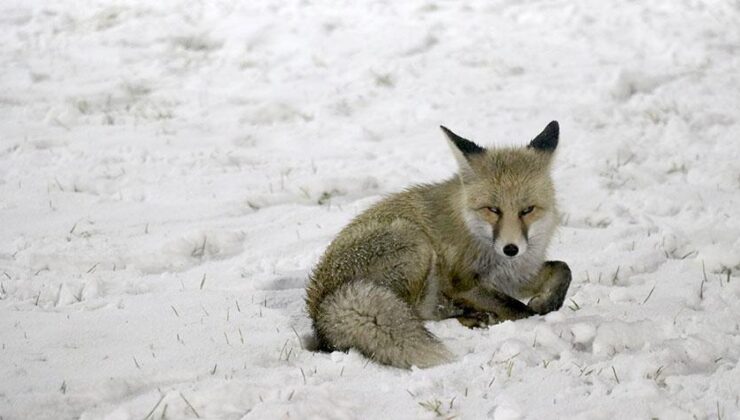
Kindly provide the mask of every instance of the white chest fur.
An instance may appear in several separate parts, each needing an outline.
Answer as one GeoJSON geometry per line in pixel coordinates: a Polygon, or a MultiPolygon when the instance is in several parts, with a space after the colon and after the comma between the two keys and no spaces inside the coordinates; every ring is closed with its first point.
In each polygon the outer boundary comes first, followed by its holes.
{"type": "Polygon", "coordinates": [[[479,270],[482,285],[493,288],[515,298],[522,298],[526,297],[523,289],[534,279],[544,262],[544,250],[537,247],[531,247],[526,253],[515,258],[503,257],[494,252],[492,246],[489,251],[484,253],[479,262],[479,270]]]}

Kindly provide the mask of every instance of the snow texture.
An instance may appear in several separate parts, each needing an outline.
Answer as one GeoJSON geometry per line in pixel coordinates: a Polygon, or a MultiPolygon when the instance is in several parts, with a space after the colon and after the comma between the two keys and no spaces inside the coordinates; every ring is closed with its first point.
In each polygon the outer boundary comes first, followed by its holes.
{"type": "Polygon", "coordinates": [[[3,0],[0,9],[0,419],[66,419],[216,418],[221,419],[344,418],[645,419],[740,419],[740,107],[740,4],[736,1],[445,1],[437,0],[333,2],[299,0],[219,1],[80,0],[58,2],[3,0]],[[458,358],[456,362],[430,369],[405,371],[372,364],[356,352],[316,353],[302,348],[311,328],[303,304],[307,274],[340,227],[381,197],[415,183],[446,179],[456,170],[439,124],[483,145],[525,144],[552,119],[561,122],[561,138],[554,175],[564,219],[548,255],[569,262],[575,276],[565,307],[555,313],[472,331],[451,320],[427,324],[458,358]]]}

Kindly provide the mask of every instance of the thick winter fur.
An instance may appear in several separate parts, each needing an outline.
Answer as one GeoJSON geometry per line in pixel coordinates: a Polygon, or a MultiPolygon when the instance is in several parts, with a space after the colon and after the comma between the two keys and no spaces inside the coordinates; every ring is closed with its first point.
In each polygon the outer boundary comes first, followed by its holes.
{"type": "Polygon", "coordinates": [[[455,317],[466,326],[484,326],[492,323],[546,313],[561,307],[571,279],[569,267],[563,262],[545,262],[545,254],[558,220],[553,187],[549,173],[551,160],[558,143],[559,126],[553,122],[525,148],[485,149],[443,127],[460,168],[458,175],[442,183],[416,186],[388,197],[355,218],[332,242],[311,275],[307,291],[307,308],[321,346],[326,350],[354,348],[377,362],[403,368],[433,366],[451,360],[453,355],[423,326],[423,321],[455,317]],[[528,299],[528,305],[517,299],[528,299]]]}

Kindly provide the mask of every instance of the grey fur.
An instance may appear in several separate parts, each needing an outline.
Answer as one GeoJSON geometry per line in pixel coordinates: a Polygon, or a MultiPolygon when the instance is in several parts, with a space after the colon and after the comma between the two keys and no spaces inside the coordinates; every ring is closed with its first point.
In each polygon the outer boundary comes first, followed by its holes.
{"type": "MultiPolygon", "coordinates": [[[[389,196],[354,219],[332,242],[310,276],[307,292],[307,309],[322,348],[329,350],[356,349],[377,362],[403,368],[432,366],[451,360],[452,354],[424,326],[422,321],[454,317],[467,326],[482,326],[505,320],[515,320],[560,308],[570,281],[570,273],[565,263],[545,265],[545,254],[558,218],[549,168],[552,155],[534,147],[491,149],[473,147],[452,136],[451,147],[460,168],[459,175],[437,184],[415,186],[406,191],[389,196]],[[503,255],[498,249],[513,241],[522,251],[514,258],[503,255]],[[518,300],[530,298],[531,307],[518,300]]],[[[554,132],[550,126],[548,140],[554,132]]]]}
{"type": "Polygon", "coordinates": [[[421,320],[408,305],[387,288],[362,281],[356,281],[342,286],[322,302],[320,314],[316,320],[316,326],[322,335],[338,349],[348,349],[352,347],[378,362],[408,369],[413,365],[420,367],[429,367],[452,360],[452,355],[423,325],[421,320]]]}

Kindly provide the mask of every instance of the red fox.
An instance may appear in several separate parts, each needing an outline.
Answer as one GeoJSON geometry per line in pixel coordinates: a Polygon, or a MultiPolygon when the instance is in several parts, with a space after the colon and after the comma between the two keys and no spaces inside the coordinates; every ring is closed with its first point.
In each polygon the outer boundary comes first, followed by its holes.
{"type": "Polygon", "coordinates": [[[355,349],[376,362],[402,368],[429,367],[454,360],[452,353],[424,327],[423,320],[437,320],[454,317],[467,327],[480,327],[507,320],[515,320],[560,309],[571,281],[570,269],[565,262],[545,260],[546,251],[557,225],[558,216],[550,166],[559,138],[559,124],[554,120],[525,147],[485,149],[442,126],[458,164],[458,175],[437,184],[415,186],[384,199],[361,214],[342,230],[329,246],[310,276],[307,291],[307,308],[320,348],[327,350],[355,349]],[[529,299],[525,305],[520,299],[529,299]]]}

